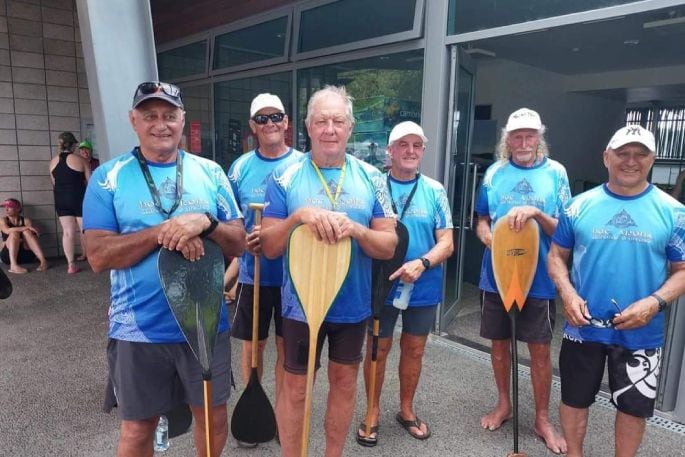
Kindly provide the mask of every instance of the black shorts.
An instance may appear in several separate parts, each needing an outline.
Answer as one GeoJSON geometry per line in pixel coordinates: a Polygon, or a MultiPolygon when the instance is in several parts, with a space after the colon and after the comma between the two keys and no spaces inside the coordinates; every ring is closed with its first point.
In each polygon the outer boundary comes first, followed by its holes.
{"type": "Polygon", "coordinates": [[[561,396],[563,404],[576,408],[587,408],[595,401],[595,397],[599,391],[606,362],[612,402],[619,411],[629,415],[641,418],[651,417],[654,411],[661,357],[661,348],[634,350],[630,350],[621,346],[590,342],[581,342],[564,335],[559,360],[561,384],[561,396]]]}
{"type": "MultiPolygon", "coordinates": [[[[259,293],[259,334],[258,339],[261,341],[267,339],[269,335],[269,329],[272,316],[273,316],[275,327],[275,332],[277,336],[282,336],[281,295],[280,287],[261,286],[259,293]]],[[[239,283],[237,290],[236,309],[231,330],[231,336],[243,340],[249,341],[252,339],[253,307],[254,286],[249,284],[239,283]]]]}
{"type": "MultiPolygon", "coordinates": [[[[556,307],[554,299],[541,299],[528,297],[517,318],[517,340],[529,343],[535,343],[539,344],[550,343],[552,339],[556,313],[556,307]]],[[[511,338],[511,324],[509,315],[505,310],[504,306],[499,294],[481,291],[481,319],[480,336],[492,340],[502,340],[511,338]]]]}
{"type": "MultiPolygon", "coordinates": [[[[187,343],[160,344],[131,342],[113,339],[109,339],[107,351],[110,377],[118,405],[120,418],[124,420],[143,420],[165,413],[183,402],[200,407],[204,406],[202,368],[187,343]]],[[[230,339],[227,331],[217,335],[212,364],[212,405],[218,406],[226,403],[230,394],[231,362],[230,339]]]]}
{"type": "MultiPolygon", "coordinates": [[[[437,305],[416,307],[409,307],[405,310],[401,310],[393,306],[385,305],[381,311],[379,337],[392,339],[395,325],[401,312],[402,315],[402,333],[418,336],[427,336],[434,325],[437,305]]],[[[369,318],[368,332],[371,333],[373,328],[373,318],[369,318]]]]}
{"type": "MultiPolygon", "coordinates": [[[[38,261],[38,260],[32,250],[26,249],[22,246],[20,246],[17,256],[17,264],[34,263],[38,261]]],[[[5,265],[10,265],[10,261],[9,252],[6,246],[0,251],[0,259],[5,265]]]]}
{"type": "MultiPolygon", "coordinates": [[[[328,337],[328,356],[330,361],[348,365],[357,364],[362,361],[362,348],[365,336],[366,320],[357,323],[339,324],[323,322],[320,329],[317,339],[316,361],[315,365],[318,370],[320,366],[320,357],[324,341],[328,337]]],[[[285,353],[284,369],[294,374],[305,374],[307,370],[309,343],[309,326],[304,322],[283,318],[283,333],[285,353]]]]}

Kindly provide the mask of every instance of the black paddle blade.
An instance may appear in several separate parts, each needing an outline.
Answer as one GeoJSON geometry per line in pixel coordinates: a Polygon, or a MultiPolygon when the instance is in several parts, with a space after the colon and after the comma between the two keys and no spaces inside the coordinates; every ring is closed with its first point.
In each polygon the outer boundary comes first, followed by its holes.
{"type": "Polygon", "coordinates": [[[236,440],[248,443],[263,443],[272,440],[276,434],[276,420],[272,406],[259,381],[256,368],[252,368],[250,379],[243,393],[235,406],[231,420],[231,433],[236,440]]]}
{"type": "Polygon", "coordinates": [[[373,293],[372,302],[372,311],[374,319],[379,319],[385,302],[392,287],[395,281],[387,279],[391,274],[403,265],[407,250],[409,240],[409,236],[407,228],[399,219],[395,228],[398,240],[393,257],[387,260],[373,260],[372,265],[372,289],[373,293]]]}
{"type": "Polygon", "coordinates": [[[13,288],[11,281],[2,269],[0,269],[0,299],[6,299],[12,294],[13,288]]]}
{"type": "Polygon", "coordinates": [[[180,252],[161,249],[158,258],[158,268],[163,290],[173,314],[193,353],[203,368],[205,379],[211,378],[211,360],[217,333],[221,307],[223,303],[223,285],[224,263],[223,253],[217,244],[209,240],[204,240],[205,256],[194,262],[187,261],[180,252]]]}

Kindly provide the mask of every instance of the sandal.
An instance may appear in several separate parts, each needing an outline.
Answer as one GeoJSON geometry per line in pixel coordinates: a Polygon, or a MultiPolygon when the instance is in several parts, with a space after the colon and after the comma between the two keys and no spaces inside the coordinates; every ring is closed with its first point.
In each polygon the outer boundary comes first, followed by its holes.
{"type": "Polygon", "coordinates": [[[359,426],[357,430],[356,439],[357,443],[363,446],[368,447],[373,447],[377,445],[378,439],[378,433],[379,425],[372,426],[370,430],[371,434],[372,435],[367,436],[362,434],[361,430],[366,430],[366,425],[363,421],[359,426]],[[376,436],[371,436],[374,434],[376,436]]]}
{"type": "Polygon", "coordinates": [[[426,424],[417,417],[413,420],[407,420],[402,417],[401,412],[396,413],[396,419],[399,424],[414,438],[419,440],[423,440],[427,439],[432,435],[431,431],[426,424]],[[420,431],[422,423],[426,425],[426,433],[422,435],[417,434],[416,432],[412,432],[410,428],[414,427],[420,431]]]}

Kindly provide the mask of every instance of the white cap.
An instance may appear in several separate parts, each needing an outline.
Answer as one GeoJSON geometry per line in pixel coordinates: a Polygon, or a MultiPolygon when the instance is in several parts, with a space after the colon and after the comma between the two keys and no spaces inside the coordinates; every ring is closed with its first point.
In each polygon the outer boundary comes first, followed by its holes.
{"type": "Polygon", "coordinates": [[[422,139],[424,143],[427,143],[428,141],[421,126],[411,121],[405,121],[398,124],[391,130],[388,141],[389,145],[402,138],[408,135],[414,135],[418,136],[422,139]]]}
{"type": "Polygon", "coordinates": [[[537,112],[527,108],[522,108],[510,114],[504,131],[509,132],[520,129],[529,129],[540,130],[542,126],[541,118],[537,112]]]}
{"type": "Polygon", "coordinates": [[[655,143],[655,136],[648,130],[639,125],[628,125],[616,131],[607,145],[607,149],[615,150],[629,143],[638,143],[644,145],[649,150],[653,152],[656,150],[655,143]]]}
{"type": "Polygon", "coordinates": [[[253,100],[251,104],[250,111],[250,118],[254,117],[259,111],[265,108],[272,108],[277,109],[284,113],[285,113],[284,105],[283,104],[278,96],[268,93],[263,93],[256,96],[253,100]]]}

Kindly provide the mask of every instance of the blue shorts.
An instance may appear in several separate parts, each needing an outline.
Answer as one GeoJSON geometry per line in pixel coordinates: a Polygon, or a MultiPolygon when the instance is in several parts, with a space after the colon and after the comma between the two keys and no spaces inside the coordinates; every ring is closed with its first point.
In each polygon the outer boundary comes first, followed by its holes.
{"type": "MultiPolygon", "coordinates": [[[[379,337],[384,338],[392,338],[394,330],[400,311],[402,315],[402,333],[418,336],[427,336],[433,327],[437,308],[437,305],[414,307],[409,306],[406,310],[401,310],[391,305],[385,305],[382,310],[380,320],[380,328],[379,337]]],[[[369,318],[369,333],[372,333],[373,318],[369,318]]]]}

